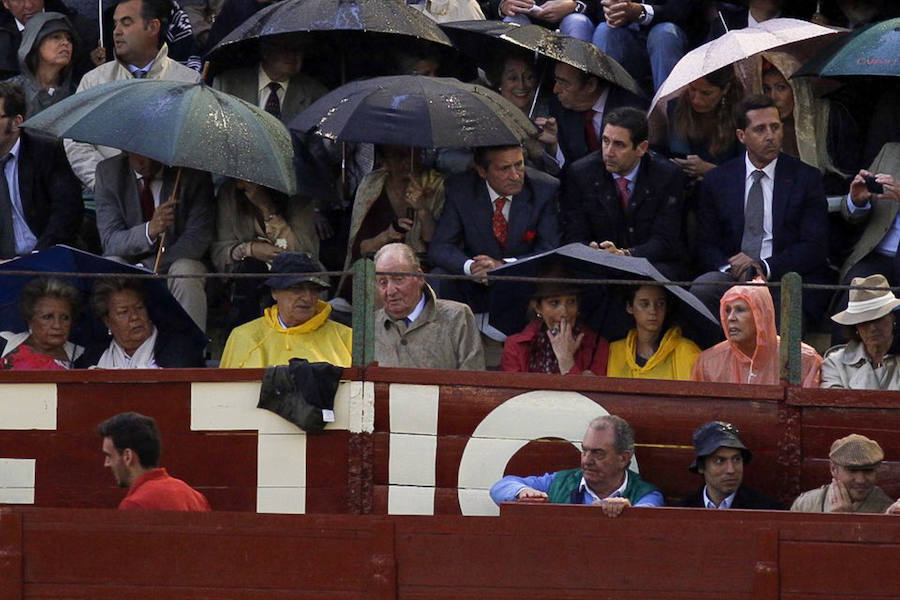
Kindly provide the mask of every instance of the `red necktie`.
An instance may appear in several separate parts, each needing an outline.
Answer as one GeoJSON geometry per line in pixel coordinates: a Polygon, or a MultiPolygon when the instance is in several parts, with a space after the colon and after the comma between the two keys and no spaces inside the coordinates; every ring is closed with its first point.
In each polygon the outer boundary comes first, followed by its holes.
{"type": "Polygon", "coordinates": [[[619,194],[622,202],[623,212],[627,212],[628,203],[631,195],[628,189],[628,180],[624,177],[620,177],[615,179],[619,194]]]}
{"type": "Polygon", "coordinates": [[[505,249],[508,231],[508,223],[502,212],[503,208],[508,201],[507,197],[498,197],[495,202],[495,207],[492,219],[492,229],[495,237],[500,245],[501,249],[505,249]]]}
{"type": "Polygon", "coordinates": [[[155,205],[151,187],[153,176],[142,177],[140,196],[140,202],[143,219],[146,223],[152,219],[155,209],[155,205]]]}
{"type": "Polygon", "coordinates": [[[584,112],[585,120],[585,131],[587,144],[589,151],[593,152],[599,150],[601,147],[596,131],[593,119],[598,112],[592,109],[584,112]]]}

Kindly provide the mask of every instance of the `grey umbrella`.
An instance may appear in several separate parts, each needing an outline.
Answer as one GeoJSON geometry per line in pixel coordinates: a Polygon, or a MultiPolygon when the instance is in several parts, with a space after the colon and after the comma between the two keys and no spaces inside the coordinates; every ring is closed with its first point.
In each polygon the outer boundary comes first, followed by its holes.
{"type": "Polygon", "coordinates": [[[326,138],[342,141],[365,142],[432,148],[489,146],[518,144],[526,137],[537,133],[537,129],[522,111],[498,94],[482,86],[463,83],[455,79],[407,75],[375,78],[351,82],[327,94],[305,109],[290,125],[293,131],[305,133],[311,130],[326,138]]]}
{"type": "Polygon", "coordinates": [[[290,134],[280,121],[257,107],[202,84],[188,84],[169,81],[132,79],[104,84],[78,93],[48,108],[25,122],[23,127],[63,138],[121,149],[146,156],[170,166],[187,167],[256,183],[291,194],[295,193],[296,183],[290,134]]]}

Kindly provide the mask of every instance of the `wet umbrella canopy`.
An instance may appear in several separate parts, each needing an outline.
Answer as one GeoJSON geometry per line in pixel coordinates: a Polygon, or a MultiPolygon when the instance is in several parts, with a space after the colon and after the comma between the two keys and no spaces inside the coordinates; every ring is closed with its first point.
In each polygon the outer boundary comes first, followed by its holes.
{"type": "Polygon", "coordinates": [[[830,46],[798,70],[792,77],[810,76],[831,77],[854,76],[900,76],[900,18],[894,18],[859,29],[830,46]]]}
{"type": "Polygon", "coordinates": [[[377,33],[416,38],[441,45],[450,46],[450,41],[436,23],[420,12],[406,5],[405,0],[280,0],[257,12],[236,28],[209,53],[207,59],[218,62],[227,62],[240,59],[242,55],[253,51],[260,38],[289,34],[319,32],[357,32],[377,33]]]}
{"type": "Polygon", "coordinates": [[[27,120],[23,127],[78,141],[108,146],[150,157],[166,165],[193,168],[256,183],[291,194],[297,189],[293,162],[293,150],[290,135],[282,123],[264,111],[235,97],[202,84],[188,84],[169,81],[132,79],[104,84],[69,97],[27,120]]]}
{"type": "Polygon", "coordinates": [[[637,95],[644,94],[630,74],[616,61],[597,49],[593,44],[555,32],[538,25],[521,25],[488,20],[484,21],[466,21],[441,24],[442,28],[460,51],[477,61],[493,60],[512,49],[518,48],[533,52],[540,56],[564,63],[581,70],[595,75],[603,80],[623,88],[637,95]]]}
{"type": "Polygon", "coordinates": [[[526,137],[537,133],[537,129],[518,108],[491,90],[475,84],[466,84],[451,78],[434,78],[419,76],[394,76],[351,82],[322,97],[297,116],[290,126],[293,131],[304,133],[313,130],[320,135],[335,140],[436,148],[517,145],[526,137]]]}
{"type": "MultiPolygon", "coordinates": [[[[559,267],[572,279],[640,279],[666,283],[670,281],[644,258],[621,256],[595,249],[580,243],[572,243],[553,250],[515,261],[491,270],[487,276],[541,277],[548,265],[559,267]]],[[[494,281],[490,287],[489,303],[490,323],[508,336],[519,331],[526,325],[527,304],[535,289],[535,283],[512,281],[494,281]]],[[[589,324],[599,333],[614,339],[625,336],[627,320],[619,294],[611,294],[610,286],[585,285],[582,297],[582,312],[589,324]]],[[[676,285],[666,285],[667,289],[690,309],[683,312],[685,334],[697,333],[699,338],[720,337],[721,331],[718,319],[690,292],[676,285]]]]}
{"type": "MultiPolygon", "coordinates": [[[[107,273],[111,276],[126,274],[149,274],[149,271],[104,258],[63,245],[58,245],[47,249],[8,261],[0,265],[0,272],[21,271],[64,272],[76,275],[80,273],[107,273]]],[[[206,346],[207,338],[172,295],[163,279],[143,279],[149,316],[158,329],[165,332],[177,332],[188,336],[200,349],[206,346]]],[[[82,310],[73,323],[71,341],[81,345],[108,341],[107,329],[90,311],[87,301],[96,279],[71,277],[63,279],[82,293],[82,310]]],[[[4,276],[0,288],[0,330],[19,332],[27,329],[17,305],[22,288],[34,276],[4,276]]]]}

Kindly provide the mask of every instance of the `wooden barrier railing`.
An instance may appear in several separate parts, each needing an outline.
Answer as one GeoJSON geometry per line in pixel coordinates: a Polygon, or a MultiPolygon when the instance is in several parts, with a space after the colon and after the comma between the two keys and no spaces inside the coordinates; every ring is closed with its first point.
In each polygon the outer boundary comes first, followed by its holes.
{"type": "Polygon", "coordinates": [[[237,513],[186,514],[57,509],[2,509],[0,520],[0,600],[41,598],[128,599],[191,598],[242,599],[279,598],[403,599],[520,597],[565,599],[690,600],[722,598],[753,600],[873,599],[900,598],[900,519],[878,515],[803,515],[762,511],[708,511],[700,509],[628,509],[617,519],[604,518],[588,506],[505,506],[500,517],[296,516],[237,513]]]}

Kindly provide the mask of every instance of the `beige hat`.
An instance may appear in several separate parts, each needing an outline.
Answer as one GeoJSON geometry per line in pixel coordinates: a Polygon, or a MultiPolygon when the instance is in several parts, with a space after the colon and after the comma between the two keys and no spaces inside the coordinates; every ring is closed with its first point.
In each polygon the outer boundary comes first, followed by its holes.
{"type": "Polygon", "coordinates": [[[857,287],[882,288],[885,289],[856,289],[851,287],[847,309],[834,315],[830,318],[839,324],[851,326],[881,318],[896,309],[900,304],[900,300],[893,294],[885,277],[879,273],[865,278],[858,277],[852,279],[851,286],[857,287]]]}
{"type": "Polygon", "coordinates": [[[830,460],[836,465],[849,468],[873,468],[879,465],[884,457],[883,450],[877,442],[859,434],[851,434],[833,442],[829,455],[830,460]]]}

